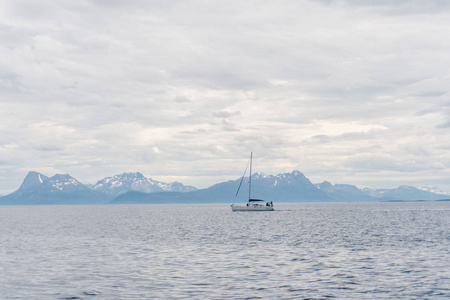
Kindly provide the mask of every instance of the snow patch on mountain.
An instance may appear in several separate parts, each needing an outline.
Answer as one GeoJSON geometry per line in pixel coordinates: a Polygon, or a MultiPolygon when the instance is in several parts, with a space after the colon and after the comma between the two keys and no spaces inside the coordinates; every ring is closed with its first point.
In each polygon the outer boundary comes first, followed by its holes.
{"type": "Polygon", "coordinates": [[[449,192],[445,192],[436,187],[420,186],[419,188],[420,190],[432,193],[444,195],[450,195],[450,193],[449,192]]]}
{"type": "Polygon", "coordinates": [[[74,178],[67,174],[57,174],[51,177],[48,177],[42,174],[32,171],[27,175],[18,191],[21,192],[25,192],[35,190],[50,192],[70,192],[80,190],[84,190],[89,189],[74,178]]]}
{"type": "Polygon", "coordinates": [[[196,188],[189,186],[185,186],[179,182],[167,183],[157,181],[146,177],[141,172],[128,172],[119,174],[112,177],[107,177],[99,181],[90,188],[107,194],[118,195],[130,191],[135,191],[148,193],[163,192],[187,192],[196,190],[196,188]]]}
{"type": "Polygon", "coordinates": [[[363,188],[362,191],[375,198],[390,200],[437,200],[445,198],[446,194],[440,191],[433,191],[429,188],[417,188],[413,186],[403,185],[397,188],[389,189],[381,189],[363,188]]]}

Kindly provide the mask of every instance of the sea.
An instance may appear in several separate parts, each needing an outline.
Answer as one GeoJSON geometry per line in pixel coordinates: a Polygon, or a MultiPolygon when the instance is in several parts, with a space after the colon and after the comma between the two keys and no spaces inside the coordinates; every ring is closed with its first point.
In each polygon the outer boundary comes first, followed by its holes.
{"type": "Polygon", "coordinates": [[[232,212],[229,204],[164,205],[0,206],[0,299],[450,299],[450,202],[440,201],[423,202],[317,203],[276,204],[274,212],[232,212]]]}

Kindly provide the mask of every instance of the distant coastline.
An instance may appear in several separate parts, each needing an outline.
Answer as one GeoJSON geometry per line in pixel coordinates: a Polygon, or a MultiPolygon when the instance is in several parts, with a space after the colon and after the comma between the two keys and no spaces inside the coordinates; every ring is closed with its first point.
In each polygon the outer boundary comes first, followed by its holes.
{"type": "Polygon", "coordinates": [[[437,200],[391,200],[379,201],[382,202],[428,202],[433,201],[437,202],[450,201],[450,199],[439,199],[437,200]]]}

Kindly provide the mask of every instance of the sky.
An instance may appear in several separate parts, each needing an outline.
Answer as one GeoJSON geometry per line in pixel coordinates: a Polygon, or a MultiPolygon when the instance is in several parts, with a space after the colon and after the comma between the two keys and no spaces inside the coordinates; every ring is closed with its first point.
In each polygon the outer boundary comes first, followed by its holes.
{"type": "Polygon", "coordinates": [[[67,173],[84,183],[92,184],[105,177],[127,172],[140,172],[153,179],[166,182],[176,181],[202,188],[241,176],[252,151],[254,170],[273,175],[299,170],[314,183],[326,181],[376,188],[394,188],[400,185],[431,186],[450,193],[450,0],[391,0],[367,1],[347,0],[187,1],[14,0],[0,0],[0,194],[5,195],[17,189],[29,171],[36,171],[48,176],[67,173]]]}

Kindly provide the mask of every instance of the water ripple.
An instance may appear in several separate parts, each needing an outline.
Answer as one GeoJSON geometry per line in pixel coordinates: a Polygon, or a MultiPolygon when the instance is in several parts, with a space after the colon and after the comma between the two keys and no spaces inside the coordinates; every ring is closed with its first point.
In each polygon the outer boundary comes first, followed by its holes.
{"type": "Polygon", "coordinates": [[[0,256],[1,298],[10,299],[283,299],[450,299],[450,202],[422,202],[417,203],[363,203],[287,204],[278,212],[259,214],[232,213],[227,205],[159,205],[0,207],[0,256]]]}

